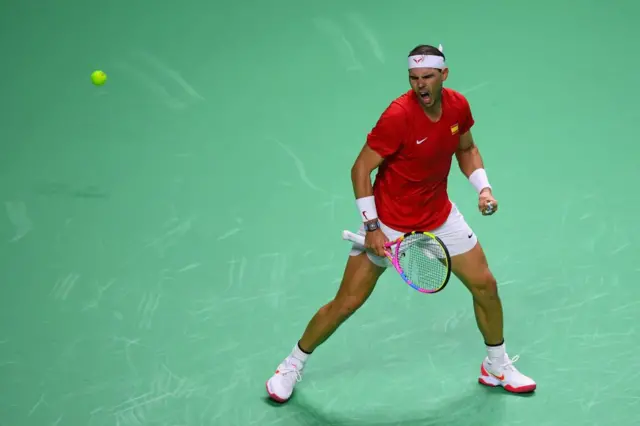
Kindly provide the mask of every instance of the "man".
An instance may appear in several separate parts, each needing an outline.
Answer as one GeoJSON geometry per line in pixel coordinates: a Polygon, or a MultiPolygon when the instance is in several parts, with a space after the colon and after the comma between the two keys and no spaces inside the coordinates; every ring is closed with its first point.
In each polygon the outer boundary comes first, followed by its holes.
{"type": "Polygon", "coordinates": [[[367,300],[379,278],[389,265],[383,254],[383,243],[411,230],[427,230],[438,236],[448,248],[451,256],[452,271],[470,291],[477,323],[487,349],[487,355],[481,363],[479,383],[489,386],[501,386],[509,392],[521,393],[534,391],[537,385],[532,379],[520,373],[506,354],[503,335],[503,314],[496,281],[489,268],[482,248],[476,236],[454,204],[448,199],[447,182],[454,154],[461,170],[479,194],[478,209],[486,215],[495,213],[499,208],[483,165],[483,161],[470,131],[474,121],[468,102],[462,94],[442,86],[449,73],[441,49],[421,44],[410,52],[408,60],[410,90],[393,101],[383,113],[370,133],[351,171],[354,193],[363,223],[360,233],[365,235],[365,247],[353,245],[340,286],[334,299],[318,310],[290,354],[277,368],[276,372],[266,383],[267,392],[274,401],[285,402],[291,397],[294,387],[301,379],[305,363],[312,352],[334,333],[337,328],[367,300]],[[375,184],[371,184],[370,173],[378,168],[375,184]]]}

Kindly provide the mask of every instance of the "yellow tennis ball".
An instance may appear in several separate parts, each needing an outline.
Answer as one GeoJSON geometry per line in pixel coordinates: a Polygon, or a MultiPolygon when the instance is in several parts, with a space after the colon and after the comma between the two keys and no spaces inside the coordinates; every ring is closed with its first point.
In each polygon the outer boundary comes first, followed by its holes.
{"type": "Polygon", "coordinates": [[[103,71],[97,70],[91,74],[91,79],[94,85],[100,86],[104,84],[106,84],[105,83],[107,79],[107,75],[103,71]]]}

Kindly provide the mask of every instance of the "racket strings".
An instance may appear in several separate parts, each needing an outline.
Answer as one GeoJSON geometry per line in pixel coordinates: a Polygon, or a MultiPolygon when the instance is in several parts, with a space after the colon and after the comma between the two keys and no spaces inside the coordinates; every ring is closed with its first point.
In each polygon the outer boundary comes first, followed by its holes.
{"type": "Polygon", "coordinates": [[[398,260],[403,271],[406,276],[412,283],[418,287],[428,291],[433,291],[438,289],[445,283],[448,273],[448,257],[442,245],[436,240],[425,234],[415,234],[405,237],[398,248],[398,260]]]}

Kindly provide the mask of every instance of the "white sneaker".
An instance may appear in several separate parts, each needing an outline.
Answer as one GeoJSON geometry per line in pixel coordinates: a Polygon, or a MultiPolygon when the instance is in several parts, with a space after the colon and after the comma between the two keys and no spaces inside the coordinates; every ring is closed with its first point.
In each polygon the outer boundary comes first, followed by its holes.
{"type": "Polygon", "coordinates": [[[481,374],[479,378],[479,383],[492,387],[501,386],[507,391],[515,393],[525,393],[532,392],[536,389],[536,385],[535,381],[519,372],[512,364],[520,358],[516,355],[512,360],[505,356],[503,363],[492,363],[487,356],[481,366],[481,374]]]}
{"type": "Polygon", "coordinates": [[[287,402],[292,395],[295,385],[302,380],[302,371],[304,367],[300,361],[290,356],[289,356],[278,366],[275,373],[266,383],[266,388],[270,398],[275,401],[281,403],[287,402]]]}

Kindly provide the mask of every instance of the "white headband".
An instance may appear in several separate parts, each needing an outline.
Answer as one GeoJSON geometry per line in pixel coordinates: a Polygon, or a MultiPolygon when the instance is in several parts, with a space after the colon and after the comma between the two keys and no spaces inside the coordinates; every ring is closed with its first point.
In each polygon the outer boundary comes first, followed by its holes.
{"type": "MultiPolygon", "coordinates": [[[[408,69],[419,68],[432,68],[443,69],[447,67],[444,58],[440,56],[434,55],[413,55],[408,58],[408,69]]],[[[439,52],[444,52],[441,43],[438,48],[439,52]]]]}

